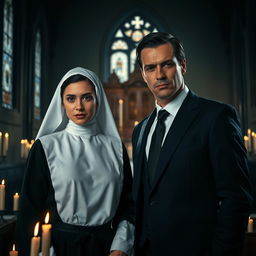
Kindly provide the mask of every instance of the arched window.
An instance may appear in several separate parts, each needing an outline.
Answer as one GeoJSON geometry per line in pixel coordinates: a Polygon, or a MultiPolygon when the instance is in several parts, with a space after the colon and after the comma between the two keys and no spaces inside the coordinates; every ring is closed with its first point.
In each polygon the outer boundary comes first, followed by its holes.
{"type": "Polygon", "coordinates": [[[34,52],[34,95],[34,118],[38,120],[40,120],[40,116],[41,112],[40,108],[41,106],[41,64],[41,33],[38,31],[37,30],[36,36],[34,52]]]}
{"type": "Polygon", "coordinates": [[[5,0],[4,4],[3,21],[3,41],[2,64],[2,106],[9,109],[13,109],[13,9],[12,0],[5,0]]]}
{"type": "Polygon", "coordinates": [[[124,20],[116,30],[110,44],[110,57],[109,62],[110,60],[110,66],[109,75],[114,72],[116,73],[120,80],[121,83],[127,81],[130,73],[133,72],[136,61],[136,47],[141,39],[146,35],[152,32],[158,31],[158,28],[145,17],[142,15],[132,15],[128,18],[124,20]]]}

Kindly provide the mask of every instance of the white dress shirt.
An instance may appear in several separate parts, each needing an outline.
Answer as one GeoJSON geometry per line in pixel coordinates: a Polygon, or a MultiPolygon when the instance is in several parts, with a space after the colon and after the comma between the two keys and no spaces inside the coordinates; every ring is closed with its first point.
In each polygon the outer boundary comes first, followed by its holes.
{"type": "Polygon", "coordinates": [[[156,103],[156,105],[157,113],[152,125],[150,131],[148,135],[146,146],[146,157],[148,158],[151,141],[154,131],[156,127],[157,121],[158,112],[161,110],[166,110],[166,111],[171,114],[166,118],[165,123],[166,128],[164,137],[162,142],[162,146],[164,142],[168,132],[172,124],[175,117],[183,102],[187,95],[189,90],[187,86],[185,85],[184,89],[170,102],[164,107],[163,108],[156,103]]]}

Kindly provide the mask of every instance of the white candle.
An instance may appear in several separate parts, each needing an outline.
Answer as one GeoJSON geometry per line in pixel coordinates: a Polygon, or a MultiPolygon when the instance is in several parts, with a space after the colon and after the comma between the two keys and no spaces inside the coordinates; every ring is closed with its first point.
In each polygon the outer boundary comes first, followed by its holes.
{"type": "Polygon", "coordinates": [[[122,128],[123,126],[123,105],[124,101],[121,99],[119,99],[119,127],[122,128]]]}
{"type": "Polygon", "coordinates": [[[254,131],[253,134],[253,138],[252,136],[253,144],[253,151],[255,155],[256,153],[256,134],[254,131]]]}
{"type": "Polygon", "coordinates": [[[247,232],[253,232],[253,219],[251,218],[249,218],[248,223],[247,232]]]}
{"type": "Polygon", "coordinates": [[[5,182],[3,179],[0,185],[0,210],[4,210],[5,208],[5,182]]]}
{"type": "Polygon", "coordinates": [[[251,152],[251,129],[249,129],[247,130],[248,140],[248,152],[251,152]]]}
{"type": "Polygon", "coordinates": [[[244,144],[247,152],[249,152],[249,140],[248,136],[244,136],[244,144]]]}
{"type": "Polygon", "coordinates": [[[12,251],[9,252],[9,256],[18,256],[18,251],[15,250],[15,244],[13,244],[13,248],[12,251]]]}
{"type": "Polygon", "coordinates": [[[25,153],[25,149],[24,144],[25,146],[25,142],[22,138],[21,143],[21,148],[20,157],[23,158],[24,158],[25,153]]]}
{"type": "Polygon", "coordinates": [[[6,156],[7,154],[8,149],[9,145],[9,134],[7,133],[5,133],[3,147],[3,156],[6,156]]]}
{"type": "Polygon", "coordinates": [[[13,211],[18,211],[19,205],[19,195],[20,194],[16,193],[15,194],[13,197],[13,211]]]}
{"type": "Polygon", "coordinates": [[[49,222],[49,212],[47,212],[45,219],[45,224],[42,225],[42,256],[49,256],[50,254],[51,235],[51,229],[52,225],[47,223],[49,222]]]}
{"type": "Polygon", "coordinates": [[[34,237],[32,237],[31,241],[31,245],[30,256],[38,256],[40,243],[40,237],[36,235],[38,235],[39,227],[39,222],[37,222],[35,226],[34,233],[34,237]]]}
{"type": "Polygon", "coordinates": [[[2,156],[2,143],[3,145],[2,140],[2,132],[0,132],[0,156],[2,156]]]}

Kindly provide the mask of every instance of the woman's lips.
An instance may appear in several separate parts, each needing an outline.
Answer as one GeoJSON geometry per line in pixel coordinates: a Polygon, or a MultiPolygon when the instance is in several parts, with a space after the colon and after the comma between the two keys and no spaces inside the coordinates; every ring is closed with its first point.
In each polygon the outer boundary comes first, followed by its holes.
{"type": "Polygon", "coordinates": [[[77,119],[84,119],[85,118],[85,114],[79,114],[75,115],[77,119]]]}

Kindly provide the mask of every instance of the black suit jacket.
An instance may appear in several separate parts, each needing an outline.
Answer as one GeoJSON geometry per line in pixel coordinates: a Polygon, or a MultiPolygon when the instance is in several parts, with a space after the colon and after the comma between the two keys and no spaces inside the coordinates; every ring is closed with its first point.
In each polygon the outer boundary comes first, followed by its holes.
{"type": "Polygon", "coordinates": [[[142,178],[143,162],[147,137],[156,113],[155,111],[134,129],[133,138],[133,145],[134,177],[133,192],[136,205],[136,230],[135,251],[137,251],[138,241],[143,234],[141,224],[143,218],[148,217],[152,228],[151,235],[150,250],[154,256],[164,255],[177,256],[195,256],[208,255],[217,256],[238,255],[241,251],[244,234],[247,224],[251,201],[246,152],[243,142],[239,122],[234,108],[225,104],[201,98],[190,91],[189,92],[178,112],[168,133],[161,151],[155,179],[149,195],[147,216],[143,216],[143,193],[142,178]]]}

